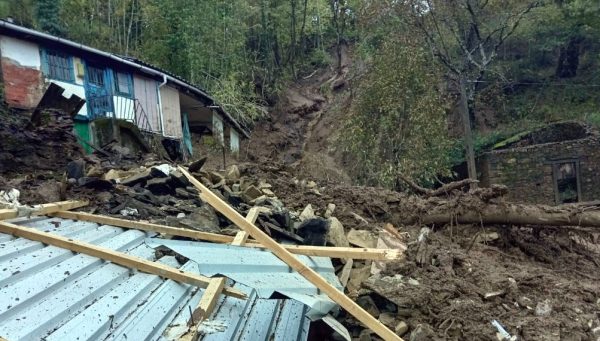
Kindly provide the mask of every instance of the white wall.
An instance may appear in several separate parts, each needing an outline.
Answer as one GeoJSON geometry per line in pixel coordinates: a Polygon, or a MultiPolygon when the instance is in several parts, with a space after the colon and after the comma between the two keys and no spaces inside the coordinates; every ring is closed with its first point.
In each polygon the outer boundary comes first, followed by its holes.
{"type": "Polygon", "coordinates": [[[231,152],[237,155],[238,153],[239,155],[239,135],[237,131],[235,129],[231,128],[230,129],[230,148],[231,152]]]}
{"type": "Polygon", "coordinates": [[[9,58],[15,61],[21,66],[33,68],[40,70],[41,68],[41,60],[39,47],[37,44],[7,36],[0,36],[0,45],[1,53],[3,58],[9,58]]]}

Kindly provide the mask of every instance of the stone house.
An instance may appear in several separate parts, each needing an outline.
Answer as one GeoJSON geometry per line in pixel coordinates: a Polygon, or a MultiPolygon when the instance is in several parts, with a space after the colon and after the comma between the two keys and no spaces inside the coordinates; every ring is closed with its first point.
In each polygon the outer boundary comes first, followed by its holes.
{"type": "Polygon", "coordinates": [[[539,129],[519,134],[497,144],[489,151],[479,156],[477,160],[481,185],[502,184],[508,187],[510,200],[517,202],[548,204],[557,204],[588,201],[600,199],[600,137],[597,131],[588,125],[580,122],[568,121],[551,124],[539,129]]]}

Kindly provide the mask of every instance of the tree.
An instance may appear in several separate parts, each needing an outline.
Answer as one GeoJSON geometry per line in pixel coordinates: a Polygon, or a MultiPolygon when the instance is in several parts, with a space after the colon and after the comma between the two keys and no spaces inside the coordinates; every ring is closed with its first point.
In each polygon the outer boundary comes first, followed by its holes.
{"type": "Polygon", "coordinates": [[[37,0],[35,4],[35,16],[40,30],[47,32],[53,35],[57,35],[59,36],[63,35],[63,31],[60,24],[60,20],[59,15],[61,2],[57,0],[37,0]]]}
{"type": "MultiPolygon", "coordinates": [[[[460,99],[460,110],[464,128],[464,139],[469,178],[477,179],[474,153],[473,140],[471,130],[475,115],[475,96],[486,73],[490,71],[491,64],[496,57],[498,50],[509,37],[514,33],[522,19],[533,9],[541,5],[541,1],[499,0],[409,0],[408,2],[413,24],[421,33],[432,52],[445,68],[452,80],[457,86],[460,99]]],[[[403,11],[407,7],[402,6],[403,11]]]]}
{"type": "Polygon", "coordinates": [[[426,50],[414,42],[396,34],[388,37],[379,46],[379,51],[373,58],[371,66],[361,79],[355,94],[356,101],[351,110],[351,116],[344,130],[342,141],[348,154],[349,162],[357,166],[351,170],[360,182],[368,184],[395,188],[399,186],[399,174],[417,179],[426,184],[432,184],[437,175],[450,176],[450,163],[449,152],[452,142],[448,137],[444,99],[436,85],[439,75],[436,68],[428,66],[426,62],[430,59],[426,50]]]}

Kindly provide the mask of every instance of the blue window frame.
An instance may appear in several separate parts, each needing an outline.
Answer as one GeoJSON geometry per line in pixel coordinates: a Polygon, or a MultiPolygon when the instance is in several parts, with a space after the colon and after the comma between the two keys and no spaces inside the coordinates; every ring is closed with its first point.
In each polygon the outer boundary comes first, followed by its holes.
{"type": "Polygon", "coordinates": [[[114,72],[115,93],[118,95],[128,97],[133,97],[133,82],[131,74],[117,71],[114,72]]]}
{"type": "Polygon", "coordinates": [[[74,70],[72,57],[66,54],[53,50],[42,50],[43,69],[44,73],[48,78],[69,82],[74,82],[74,70]]]}

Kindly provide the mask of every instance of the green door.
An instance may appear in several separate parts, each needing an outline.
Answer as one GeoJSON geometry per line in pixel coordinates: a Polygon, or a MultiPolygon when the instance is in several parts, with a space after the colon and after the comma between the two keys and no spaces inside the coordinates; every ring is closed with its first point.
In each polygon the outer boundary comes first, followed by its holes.
{"type": "Polygon", "coordinates": [[[83,121],[75,120],[74,123],[74,128],[75,134],[78,138],[79,142],[82,146],[87,154],[93,153],[92,152],[92,148],[87,144],[82,141],[84,141],[90,143],[91,143],[89,125],[87,121],[83,121]]]}

